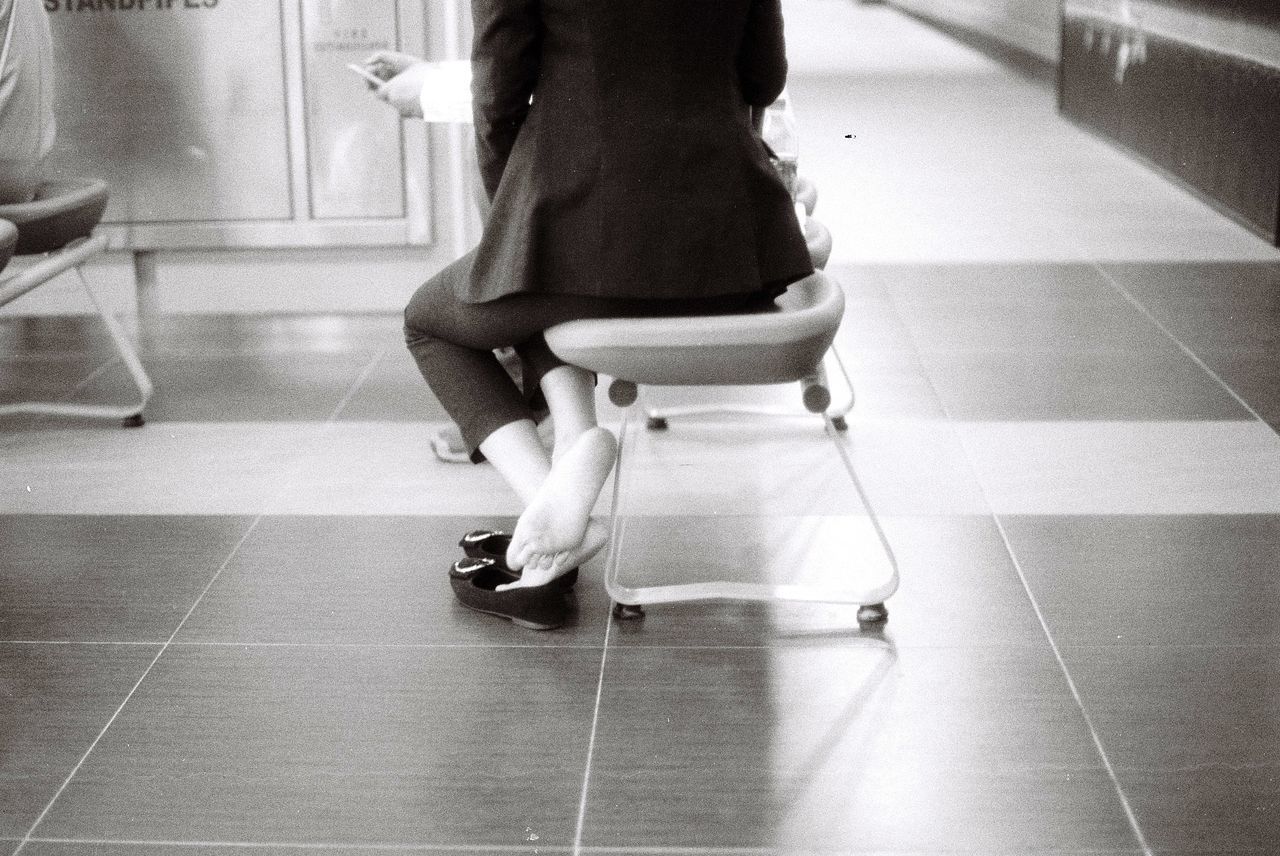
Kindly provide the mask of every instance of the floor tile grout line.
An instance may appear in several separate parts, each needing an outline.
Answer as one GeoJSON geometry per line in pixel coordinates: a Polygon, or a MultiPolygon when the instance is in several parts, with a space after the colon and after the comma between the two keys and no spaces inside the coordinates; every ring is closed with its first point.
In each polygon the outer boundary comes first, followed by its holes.
{"type": "MultiPolygon", "coordinates": [[[[324,842],[188,841],[154,839],[110,839],[43,837],[32,839],[34,843],[103,846],[126,846],[141,847],[293,850],[316,851],[333,850],[375,853],[433,853],[509,853],[516,854],[571,853],[567,845],[528,844],[524,845],[428,844],[380,844],[324,842]]],[[[645,845],[637,846],[598,845],[586,848],[584,853],[605,856],[616,854],[642,854],[646,856],[776,856],[778,849],[770,847],[718,847],[645,845]]],[[[889,856],[884,850],[819,849],[787,850],[797,856],[889,856]]],[[[1053,851],[1054,856],[1133,856],[1132,848],[1085,848],[1053,851]]],[[[1253,856],[1271,852],[1255,849],[1231,850],[1239,856],[1253,856]]],[[[963,856],[963,851],[930,851],[930,856],[963,856]]],[[[14,842],[18,839],[0,839],[14,842]]]]}
{"type": "MultiPolygon", "coordinates": [[[[95,369],[84,377],[68,391],[57,397],[58,404],[72,402],[77,395],[90,387],[92,383],[114,365],[120,363],[120,358],[114,355],[107,358],[95,369]]],[[[42,414],[29,414],[27,425],[33,428],[44,426],[58,417],[54,414],[44,413],[42,414]]],[[[102,357],[94,357],[95,361],[102,357]]]]}
{"type": "Polygon", "coordinates": [[[582,851],[582,838],[589,792],[589,788],[602,701],[605,671],[613,622],[612,606],[606,610],[606,623],[591,726],[577,816],[572,851],[573,856],[579,856],[582,851]]]}
{"type": "Polygon", "coordinates": [[[380,362],[387,349],[384,348],[374,353],[327,418],[314,429],[314,433],[297,453],[291,464],[286,467],[278,488],[263,504],[261,513],[255,521],[254,527],[263,516],[274,516],[279,503],[289,494],[312,454],[326,437],[332,434],[337,424],[338,416],[358,391],[380,362]]]}
{"type": "MultiPolygon", "coordinates": [[[[511,643],[413,643],[271,642],[236,640],[191,641],[174,640],[170,648],[287,648],[329,650],[512,650],[588,650],[603,649],[603,643],[583,642],[511,643]]],[[[811,642],[823,648],[829,647],[829,640],[820,637],[814,640],[801,640],[779,644],[661,644],[637,642],[624,646],[630,650],[661,651],[752,651],[805,650],[811,642]]],[[[160,647],[164,641],[0,640],[0,646],[160,647]]],[[[898,650],[938,650],[961,651],[991,648],[1013,649],[1039,647],[1039,643],[995,642],[969,644],[957,643],[924,643],[894,642],[898,650]]],[[[1280,649],[1280,643],[1258,642],[1254,643],[1182,643],[1176,644],[1156,643],[1127,645],[1130,648],[1221,649],[1280,649]]],[[[860,643],[856,635],[844,641],[842,647],[848,649],[871,647],[860,643]]],[[[1073,644],[1071,648],[1094,648],[1104,651],[1114,646],[1073,644]]]]}
{"type": "MultiPolygon", "coordinates": [[[[1145,856],[1155,856],[1148,843],[1099,734],[1058,645],[1054,638],[1042,609],[1036,598],[1000,518],[993,508],[975,459],[965,437],[957,432],[957,436],[971,472],[1012,565],[1056,661],[1108,776],[1137,843],[1145,856]]],[[[950,409],[942,399],[935,382],[927,367],[923,367],[923,374],[948,423],[955,424],[950,409]]],[[[908,328],[907,335],[913,346],[917,345],[914,332],[908,328]]],[[[896,302],[891,296],[893,310],[901,324],[896,302]]]]}
{"type": "Polygon", "coordinates": [[[375,352],[357,377],[352,383],[347,392],[338,403],[334,410],[326,421],[326,425],[334,423],[346,407],[363,386],[377,366],[381,364],[388,352],[388,348],[384,347],[375,352]]]}
{"type": "MultiPolygon", "coordinates": [[[[1058,645],[1049,627],[1047,619],[1031,588],[999,515],[993,510],[990,515],[1011,563],[1069,690],[1112,785],[1131,830],[1144,856],[1155,856],[1148,843],[1099,734],[1058,645]]],[[[976,474],[977,468],[965,439],[960,437],[961,446],[976,474]]],[[[977,475],[978,487],[985,499],[987,494],[981,478],[977,475]]]]}
{"type": "MultiPolygon", "coordinates": [[[[1093,261],[1092,266],[1119,294],[1162,332],[1166,336],[1189,358],[1248,412],[1256,420],[1269,427],[1269,423],[1211,368],[1188,346],[1125,288],[1099,263],[1093,261]]],[[[1280,434],[1279,430],[1272,428],[1276,433],[1280,434]]]]}
{"type": "Polygon", "coordinates": [[[1095,724],[1085,705],[1081,694],[1057,643],[1053,636],[1043,611],[1031,590],[1029,582],[1008,536],[1007,531],[999,516],[993,512],[992,517],[1002,542],[1031,605],[1069,689],[1120,802],[1123,810],[1144,856],[1154,856],[1154,852],[1147,841],[1135,813],[1125,792],[1095,724]]]}
{"type": "MultiPolygon", "coordinates": [[[[86,351],[77,352],[73,351],[43,351],[39,352],[31,352],[0,354],[0,364],[16,363],[21,365],[30,364],[50,364],[65,363],[77,360],[95,362],[100,359],[113,359],[108,354],[100,352],[86,351]]],[[[95,372],[100,370],[100,367],[95,372]]]]}
{"type": "MultiPolygon", "coordinates": [[[[466,649],[530,649],[535,650],[558,649],[574,649],[593,650],[603,647],[597,643],[578,643],[550,642],[537,644],[529,643],[409,643],[271,642],[231,640],[213,641],[175,641],[169,646],[174,648],[217,647],[244,648],[287,648],[343,650],[348,649],[393,650],[466,649]]],[[[0,640],[0,645],[44,646],[125,647],[158,647],[166,643],[160,640],[145,641],[20,640],[0,640]]],[[[765,646],[737,646],[756,648],[765,646]]],[[[672,646],[677,647],[698,647],[694,646],[672,646]]]]}
{"type": "Polygon", "coordinates": [[[97,746],[154,668],[156,664],[170,647],[186,623],[215,583],[255,530],[265,515],[260,514],[253,521],[210,578],[202,590],[168,638],[101,729],[32,824],[11,856],[18,856],[32,839],[35,832],[97,746]]]}
{"type": "MultiPolygon", "coordinates": [[[[1144,856],[1155,856],[1148,843],[1095,725],[1085,705],[1081,694],[1052,633],[1042,609],[1035,596],[999,515],[992,509],[990,516],[1021,585],[1072,697],[1087,729],[1096,751],[1106,771],[1131,830],[1144,856]]],[[[990,508],[990,500],[986,498],[986,490],[966,441],[960,437],[961,446],[977,476],[978,487],[990,508]]]]}
{"type": "Polygon", "coordinates": [[[451,853],[466,852],[489,853],[567,853],[570,849],[565,845],[548,846],[539,844],[515,845],[432,844],[385,844],[318,842],[199,841],[152,839],[106,839],[51,837],[38,837],[31,839],[34,843],[64,844],[96,846],[141,846],[175,848],[261,849],[278,850],[333,850],[371,852],[440,852],[451,853]]]}
{"type": "Polygon", "coordinates": [[[120,363],[120,358],[117,356],[112,356],[105,359],[105,361],[81,380],[63,399],[68,399],[87,388],[101,375],[103,374],[113,366],[120,363]]]}

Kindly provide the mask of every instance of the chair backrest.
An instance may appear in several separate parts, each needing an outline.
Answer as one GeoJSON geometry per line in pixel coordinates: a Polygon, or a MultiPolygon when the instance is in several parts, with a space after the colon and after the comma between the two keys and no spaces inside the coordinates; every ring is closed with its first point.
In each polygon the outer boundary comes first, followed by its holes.
{"type": "Polygon", "coordinates": [[[621,380],[648,385],[733,385],[786,383],[800,380],[815,371],[833,340],[843,315],[844,296],[839,284],[820,270],[789,287],[771,309],[749,314],[685,317],[599,319],[565,322],[546,331],[545,336],[550,349],[566,362],[621,380]]]}

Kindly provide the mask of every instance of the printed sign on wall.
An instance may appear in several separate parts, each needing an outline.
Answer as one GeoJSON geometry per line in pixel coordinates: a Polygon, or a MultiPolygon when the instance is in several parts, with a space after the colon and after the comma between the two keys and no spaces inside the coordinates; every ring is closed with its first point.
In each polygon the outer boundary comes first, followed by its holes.
{"type": "Polygon", "coordinates": [[[103,177],[113,188],[106,223],[153,223],[274,219],[291,217],[282,14],[280,4],[258,0],[45,0],[54,35],[58,69],[58,141],[51,166],[58,172],[103,177]]]}
{"type": "Polygon", "coordinates": [[[399,115],[395,110],[372,96],[365,81],[348,68],[349,63],[361,63],[373,52],[397,47],[395,0],[303,0],[303,28],[306,119],[313,217],[318,219],[360,217],[401,217],[405,212],[403,162],[399,115]]]}

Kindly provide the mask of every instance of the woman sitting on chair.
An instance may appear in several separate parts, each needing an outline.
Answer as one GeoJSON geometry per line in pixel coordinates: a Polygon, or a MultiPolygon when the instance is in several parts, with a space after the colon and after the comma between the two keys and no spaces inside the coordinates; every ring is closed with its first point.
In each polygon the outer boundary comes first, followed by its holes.
{"type": "Polygon", "coordinates": [[[617,453],[614,437],[596,424],[592,374],[557,360],[540,334],[560,322],[586,318],[721,314],[760,307],[813,270],[789,197],[751,125],[750,109],[768,106],[784,88],[786,70],[780,0],[473,0],[474,46],[472,57],[474,116],[480,172],[493,208],[477,248],[420,287],[406,309],[406,342],[429,385],[461,430],[474,460],[488,459],[517,493],[525,507],[513,532],[506,563],[523,574],[516,586],[541,586],[591,558],[607,541],[606,525],[590,515],[617,453]],[[553,417],[555,450],[548,455],[536,429],[528,399],[539,386],[553,417]],[[522,391],[501,367],[492,349],[514,346],[524,365],[522,391]]]}

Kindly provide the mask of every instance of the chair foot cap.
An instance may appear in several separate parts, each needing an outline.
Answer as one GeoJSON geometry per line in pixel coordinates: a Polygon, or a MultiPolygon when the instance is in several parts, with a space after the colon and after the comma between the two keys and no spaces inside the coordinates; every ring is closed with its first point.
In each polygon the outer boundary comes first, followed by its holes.
{"type": "Polygon", "coordinates": [[[865,626],[869,625],[876,626],[882,625],[888,621],[888,612],[883,603],[866,605],[859,608],[857,615],[857,619],[860,625],[865,626]]]}
{"type": "Polygon", "coordinates": [[[642,606],[638,604],[624,604],[614,602],[612,609],[612,616],[618,620],[635,620],[644,618],[645,613],[642,606]]]}

